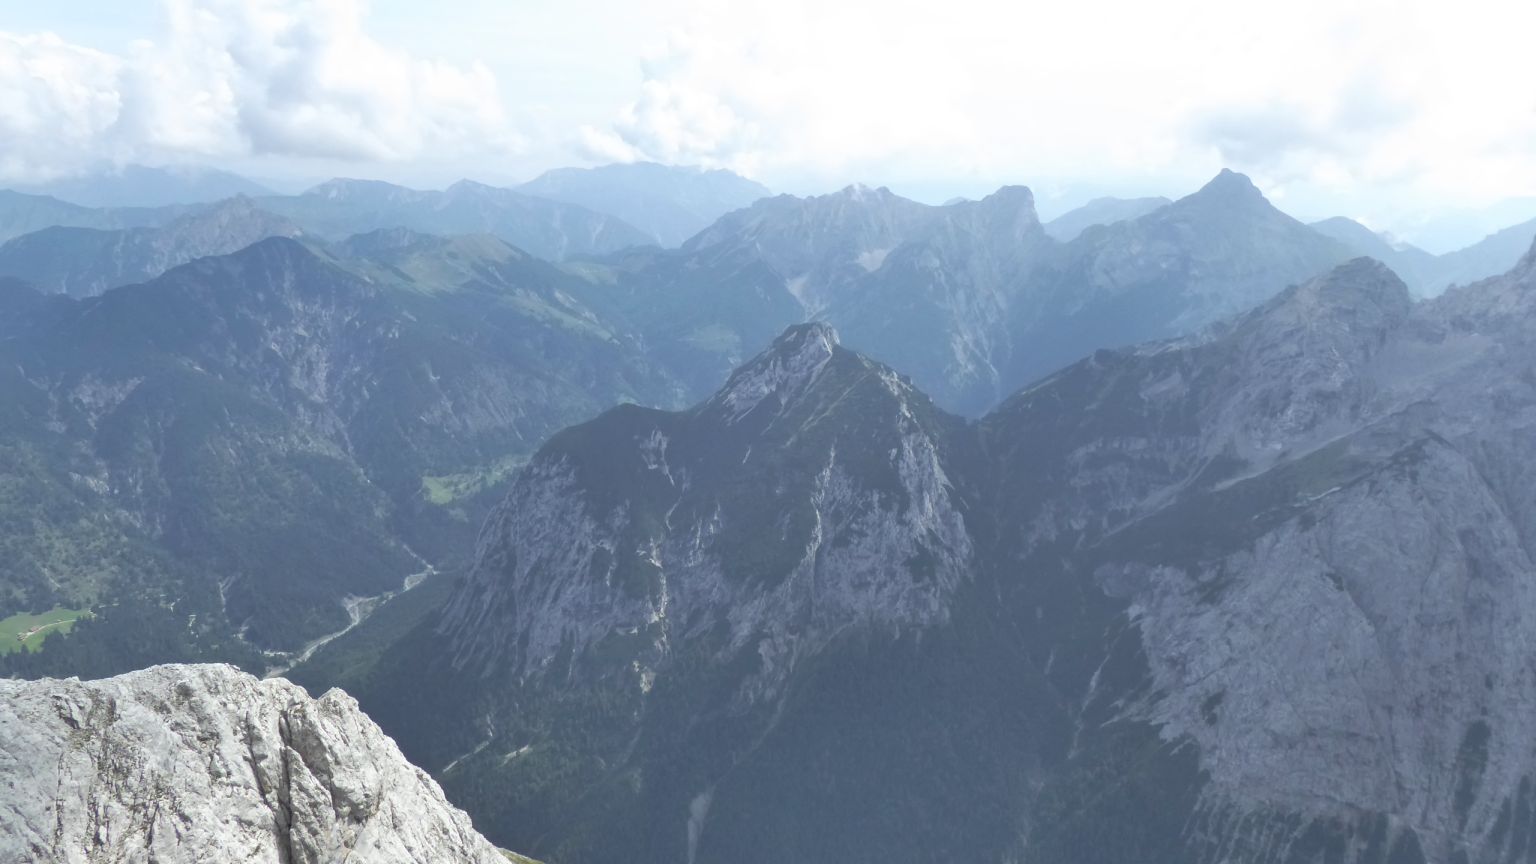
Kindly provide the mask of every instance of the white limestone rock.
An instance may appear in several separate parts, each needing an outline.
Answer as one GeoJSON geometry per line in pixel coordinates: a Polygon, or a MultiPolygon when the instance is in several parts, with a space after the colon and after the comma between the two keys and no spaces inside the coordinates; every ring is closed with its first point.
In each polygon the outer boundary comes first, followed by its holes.
{"type": "Polygon", "coordinates": [[[336,689],[317,699],[282,679],[260,680],[226,665],[167,665],[102,680],[0,681],[0,860],[11,862],[158,862],[262,862],[266,864],[400,864],[406,862],[505,864],[499,852],[473,829],[468,816],[448,803],[428,774],[414,767],[346,694],[336,689]]]}

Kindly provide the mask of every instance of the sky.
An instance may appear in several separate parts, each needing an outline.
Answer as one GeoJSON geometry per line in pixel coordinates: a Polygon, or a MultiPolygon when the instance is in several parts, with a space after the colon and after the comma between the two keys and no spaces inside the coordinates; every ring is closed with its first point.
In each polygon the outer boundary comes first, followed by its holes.
{"type": "Polygon", "coordinates": [[[1410,240],[1458,214],[1536,212],[1536,5],[1499,0],[1339,0],[1278,3],[1096,0],[1067,3],[880,0],[648,0],[436,0],[0,0],[0,182],[20,183],[82,172],[102,163],[207,164],[294,186],[332,176],[369,177],[436,187],[462,177],[511,184],[552,167],[638,160],[729,168],[786,192],[810,195],[860,181],[928,201],[980,196],[1006,182],[1031,185],[1046,217],[1098,195],[1186,194],[1225,166],[1249,174],[1275,203],[1303,219],[1347,215],[1410,240]]]}

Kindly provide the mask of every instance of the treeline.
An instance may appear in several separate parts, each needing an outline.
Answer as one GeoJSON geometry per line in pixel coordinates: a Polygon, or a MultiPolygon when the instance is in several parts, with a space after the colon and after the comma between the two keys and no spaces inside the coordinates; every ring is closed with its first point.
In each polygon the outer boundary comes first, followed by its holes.
{"type": "Polygon", "coordinates": [[[70,633],[49,633],[38,650],[16,652],[0,657],[0,676],[25,678],[58,677],[102,678],[165,662],[228,662],[258,675],[264,668],[260,653],[242,641],[222,635],[226,630],[204,614],[184,610],[184,603],[167,603],[129,594],[75,623],[70,633]]]}

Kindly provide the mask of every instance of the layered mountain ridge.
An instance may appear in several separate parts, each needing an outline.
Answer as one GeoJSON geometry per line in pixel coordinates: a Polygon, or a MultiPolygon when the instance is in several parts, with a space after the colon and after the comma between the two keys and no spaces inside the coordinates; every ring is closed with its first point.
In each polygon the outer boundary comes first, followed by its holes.
{"type": "Polygon", "coordinates": [[[331,239],[383,229],[402,228],[437,234],[490,234],[546,260],[558,261],[574,255],[599,254],[652,242],[648,235],[616,217],[578,206],[467,180],[457,182],[444,190],[417,190],[382,182],[336,178],[295,196],[272,196],[255,199],[260,207],[291,220],[318,236],[331,239]]]}
{"type": "Polygon", "coordinates": [[[1187,338],[1093,355],[1018,393],[978,422],[941,413],[899,376],[836,345],[826,326],[794,327],[711,398],[682,414],[623,408],[556,436],[528,466],[482,536],[476,569],[445,609],[389,652],[362,700],[496,837],[557,858],[582,861],[963,860],[1313,862],[1526,860],[1533,821],[1528,651],[1536,510],[1526,466],[1535,447],[1536,251],[1511,273],[1414,305],[1403,282],[1377,261],[1353,260],[1187,338]],[[385,694],[394,680],[431,681],[432,710],[385,694]]]}
{"type": "MultiPolygon", "coordinates": [[[[469,544],[488,501],[510,470],[552,430],[621,401],[669,404],[678,392],[669,375],[645,359],[616,323],[581,299],[587,284],[490,237],[450,241],[397,234],[392,238],[361,238],[333,253],[281,238],[266,239],[233,255],[200,259],[153,280],[83,300],[37,297],[20,288],[4,328],[5,444],[18,471],[6,494],[4,537],[10,551],[5,601],[23,610],[102,605],[102,616],[78,629],[71,642],[117,614],[167,617],[154,639],[225,640],[237,631],[262,648],[289,650],[348,623],[343,600],[385,594],[469,544]],[[74,543],[59,543],[59,531],[73,531],[74,543]]],[[[117,671],[136,655],[120,648],[70,671],[117,671]]],[[[209,656],[200,648],[159,646],[173,656],[209,656]]]]}
{"type": "Polygon", "coordinates": [[[234,253],[268,237],[298,237],[304,232],[287,220],[259,210],[250,199],[241,197],[226,200],[159,225],[110,230],[91,228],[51,227],[17,237],[0,246],[0,272],[25,281],[45,292],[81,297],[97,295],[112,288],[147,281],[175,267],[201,258],[234,253]]]}
{"type": "Polygon", "coordinates": [[[1226,171],[1201,191],[1134,219],[1089,228],[1066,244],[1053,240],[1040,223],[1028,188],[1007,186],[983,200],[933,207],[904,199],[883,188],[854,187],[808,200],[778,195],[726,216],[675,251],[631,252],[596,273],[660,310],[661,325],[648,339],[662,351],[677,351],[722,378],[784,326],[808,318],[836,325],[850,346],[900,368],[947,409],[978,416],[1016,388],[1096,349],[1182,334],[1268,297],[1353,256],[1348,248],[1279,212],[1242,176],[1226,171]],[[675,285],[695,279],[733,302],[696,303],[675,285]]]}
{"type": "Polygon", "coordinates": [[[658,246],[677,247],[724,215],[770,195],[768,188],[731,172],[641,162],[609,165],[589,169],[565,168],[551,170],[517,188],[522,192],[553,200],[576,204],[598,212],[609,213],[645,231],[658,246]]]}

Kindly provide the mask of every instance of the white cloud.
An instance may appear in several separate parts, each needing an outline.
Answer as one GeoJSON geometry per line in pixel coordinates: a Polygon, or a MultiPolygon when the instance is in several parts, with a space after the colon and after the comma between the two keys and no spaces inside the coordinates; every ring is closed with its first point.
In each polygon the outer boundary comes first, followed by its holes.
{"type": "Polygon", "coordinates": [[[357,0],[165,0],[165,30],[157,40],[137,42],[121,58],[68,44],[54,36],[0,36],[0,136],[9,143],[0,159],[0,173],[16,179],[70,172],[100,159],[150,161],[250,156],[383,160],[505,155],[522,145],[506,115],[495,76],[481,63],[457,64],[418,58],[376,42],[363,30],[365,6],[357,0]]]}
{"type": "MultiPolygon", "coordinates": [[[[1352,215],[1390,228],[1409,214],[1536,194],[1536,61],[1527,44],[1536,27],[1536,4],[1491,0],[1295,0],[1284,6],[1212,0],[1025,2],[986,0],[568,0],[559,4],[458,0],[451,6],[381,1],[370,11],[354,0],[165,0],[165,24],[150,42],[102,54],[42,36],[0,38],[0,171],[14,175],[93,159],[186,160],[277,154],[272,172],[335,172],[337,160],[374,160],[376,166],[339,169],[395,178],[523,177],[577,158],[600,162],[650,159],[734,168],[781,190],[810,192],[861,180],[942,198],[981,194],[1003,182],[1029,182],[1049,209],[1089,194],[1180,194],[1226,166],[1246,171],[1300,216],[1352,215]]],[[[8,19],[72,27],[92,0],[50,0],[8,19]]],[[[123,5],[98,2],[114,33],[145,25],[123,5]]]]}
{"type": "Polygon", "coordinates": [[[1114,188],[1152,179],[1174,194],[1227,166],[1248,171],[1293,203],[1326,195],[1345,204],[1368,197],[1387,213],[1401,200],[1452,202],[1536,192],[1536,65],[1525,43],[1536,28],[1536,7],[1493,0],[1467,0],[1450,8],[1437,0],[1297,0],[1283,8],[1211,0],[1169,0],[1160,4],[1104,0],[1046,4],[953,0],[940,4],[894,0],[738,0],[726,6],[700,0],[675,14],[683,29],[641,64],[642,83],[608,122],[584,130],[585,154],[690,161],[754,171],[771,185],[806,188],[854,179],[897,183],[916,180],[1060,181],[1114,188]]]}
{"type": "Polygon", "coordinates": [[[121,111],[121,95],[114,84],[122,68],[119,58],[66,43],[52,35],[16,36],[0,33],[0,82],[6,82],[0,89],[0,176],[22,176],[60,162],[95,157],[93,141],[114,123],[121,111]]]}

